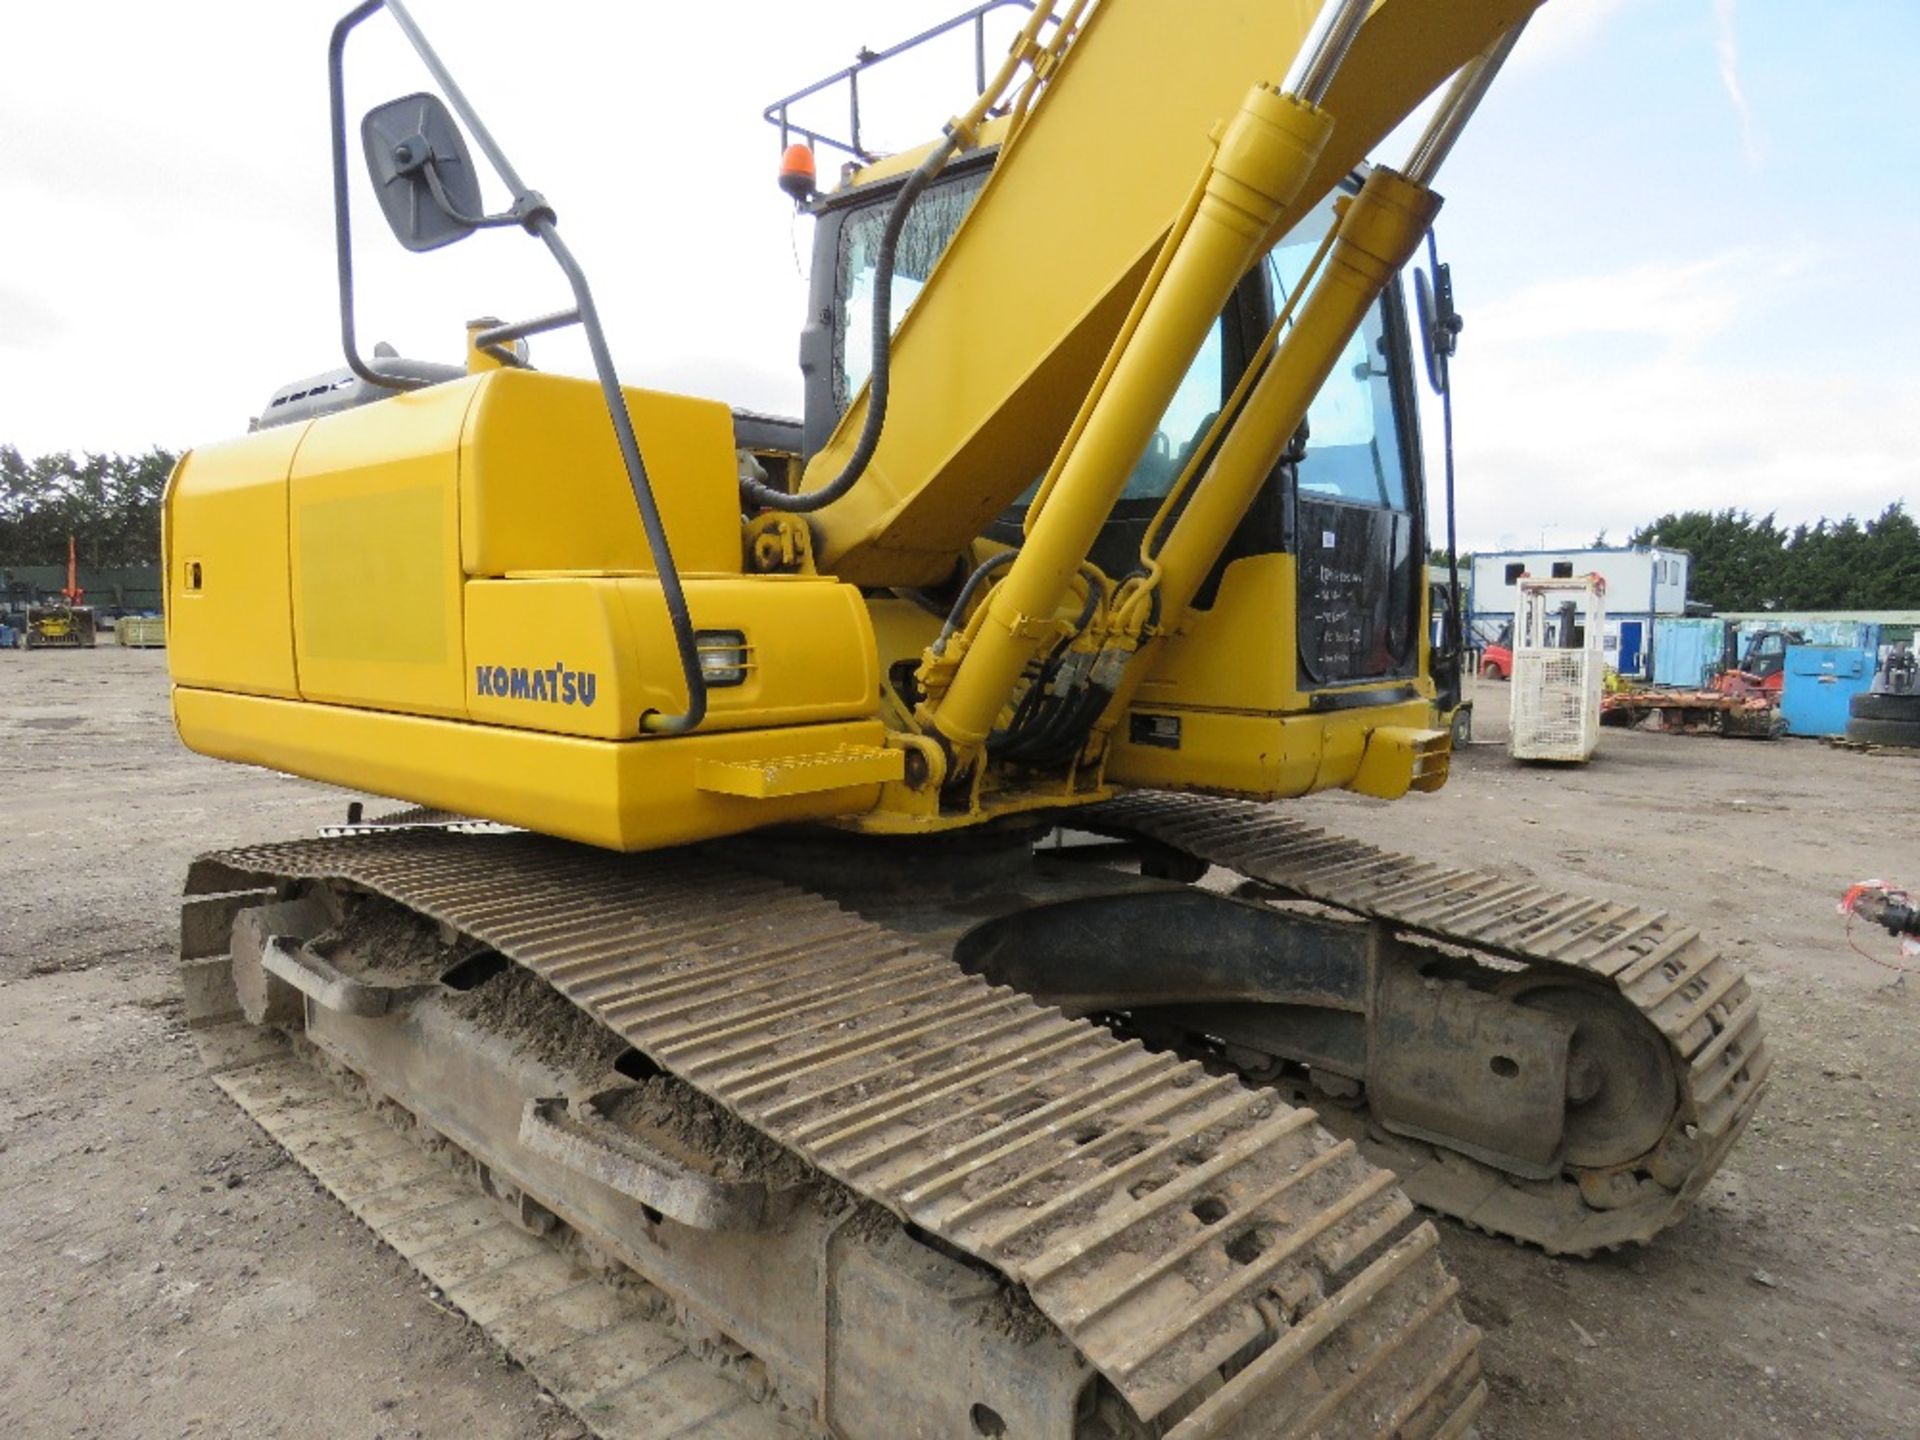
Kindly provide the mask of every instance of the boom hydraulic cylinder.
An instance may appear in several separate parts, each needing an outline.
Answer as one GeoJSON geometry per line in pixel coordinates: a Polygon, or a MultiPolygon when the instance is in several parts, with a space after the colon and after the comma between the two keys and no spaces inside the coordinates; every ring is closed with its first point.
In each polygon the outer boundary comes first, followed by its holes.
{"type": "Polygon", "coordinates": [[[1177,623],[1354,334],[1393,277],[1417,249],[1440,206],[1439,196],[1384,167],[1373,170],[1358,195],[1345,203],[1334,244],[1319,279],[1287,331],[1160,551],[1160,625],[1168,629],[1177,623]]]}
{"type": "Polygon", "coordinates": [[[1037,497],[1025,544],[986,602],[987,615],[968,645],[944,694],[928,705],[923,720],[953,748],[956,774],[977,756],[1026,665],[1055,630],[1054,615],[1186,370],[1233,289],[1303,187],[1332,131],[1332,116],[1318,105],[1368,9],[1367,0],[1330,0],[1296,67],[1297,90],[1255,86],[1223,131],[1184,223],[1170,236],[1158,282],[1144,298],[1131,330],[1123,331],[1105,378],[1064,445],[1037,497]]]}
{"type": "MultiPolygon", "coordinates": [[[[1396,273],[1412,258],[1443,202],[1427,185],[1518,37],[1517,25],[1486,53],[1461,71],[1412,153],[1404,174],[1382,166],[1372,171],[1358,194],[1345,201],[1323,272],[1279,342],[1154,560],[1158,593],[1157,634],[1177,629],[1191,602],[1349,342],[1396,273]]],[[[1103,730],[1116,723],[1151,664],[1136,655],[1101,721],[1103,730]]]]}

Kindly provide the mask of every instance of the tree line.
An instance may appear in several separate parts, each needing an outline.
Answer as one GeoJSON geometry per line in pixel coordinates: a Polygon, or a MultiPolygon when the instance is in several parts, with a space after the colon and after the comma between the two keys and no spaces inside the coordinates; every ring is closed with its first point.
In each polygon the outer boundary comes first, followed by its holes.
{"type": "MultiPolygon", "coordinates": [[[[1920,523],[1907,513],[1904,501],[1895,501],[1874,519],[1862,522],[1851,516],[1782,528],[1771,513],[1757,518],[1745,510],[1671,512],[1631,532],[1628,543],[1686,551],[1690,557],[1688,599],[1719,611],[1920,610],[1920,523]]],[[[1433,548],[1427,558],[1434,578],[1444,579],[1448,558],[1445,548],[1433,548]]],[[[1463,551],[1458,559],[1464,583],[1475,556],[1463,551]]],[[[1610,544],[1604,530],[1590,544],[1597,549],[1610,544]]]]}
{"type": "Polygon", "coordinates": [[[1852,517],[1784,528],[1769,514],[1757,518],[1744,510],[1688,511],[1666,514],[1630,534],[1630,543],[1684,550],[1691,556],[1688,596],[1720,611],[1920,609],[1920,527],[1898,500],[1864,524],[1852,517]]]}
{"type": "MultiPolygon", "coordinates": [[[[1920,609],[1920,526],[1897,500],[1876,518],[1861,522],[1852,517],[1785,528],[1770,514],[1760,517],[1735,509],[1671,512],[1632,532],[1631,543],[1685,550],[1691,555],[1689,597],[1720,610],[1920,609]]],[[[160,502],[177,455],[157,447],[136,455],[59,452],[28,458],[12,445],[0,444],[0,566],[64,564],[70,534],[83,564],[90,566],[149,564],[158,560],[160,502]]],[[[1446,563],[1443,550],[1430,557],[1437,570],[1446,563]]]]}
{"type": "Polygon", "coordinates": [[[29,458],[12,445],[0,444],[0,566],[64,564],[69,535],[74,539],[80,564],[100,567],[158,563],[160,547],[160,506],[165,484],[178,457],[158,447],[137,455],[58,452],[29,458]]]}

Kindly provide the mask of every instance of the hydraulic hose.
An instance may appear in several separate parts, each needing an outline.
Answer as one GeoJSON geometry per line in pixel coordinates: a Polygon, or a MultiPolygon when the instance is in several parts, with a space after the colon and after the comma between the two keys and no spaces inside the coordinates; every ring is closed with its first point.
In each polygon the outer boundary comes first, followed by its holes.
{"type": "Polygon", "coordinates": [[[942,140],[907,179],[890,210],[877,257],[872,328],[872,362],[868,386],[868,410],[855,451],[840,474],[824,486],[791,495],[746,476],[742,481],[742,494],[747,506],[789,513],[813,513],[846,495],[865,473],[879,444],[886,416],[890,386],[892,329],[891,300],[895,252],[906,222],[919,195],[960,149],[976,144],[976,131],[999,97],[1005,93],[1019,67],[1035,54],[1038,39],[1058,0],[1038,0],[1000,68],[966,112],[949,124],[942,140]]]}
{"type": "Polygon", "coordinates": [[[793,513],[813,513],[847,494],[865,473],[877,449],[885,425],[890,391],[892,332],[891,298],[896,250],[914,202],[960,147],[958,134],[951,131],[908,178],[891,206],[879,246],[873,298],[872,353],[867,412],[857,446],[839,475],[826,485],[796,494],[778,490],[750,476],[742,478],[742,495],[750,507],[793,513]]]}
{"type": "Polygon", "coordinates": [[[952,636],[964,622],[969,604],[981,586],[992,573],[1012,562],[1019,551],[1005,550],[990,556],[975,569],[965,582],[949,613],[940,633],[930,648],[934,656],[943,654],[952,636]]]}
{"type": "Polygon", "coordinates": [[[1073,641],[1086,634],[1106,598],[1108,582],[1098,568],[1089,563],[1078,570],[1087,587],[1087,596],[1068,640],[1039,666],[1006,729],[990,736],[986,745],[988,754],[998,759],[1011,759],[1031,763],[1046,763],[1068,740],[1076,751],[1084,739],[1085,730],[1104,709],[1112,691],[1098,686],[1082,686],[1060,695],[1051,694],[1052,685],[1073,641]]]}

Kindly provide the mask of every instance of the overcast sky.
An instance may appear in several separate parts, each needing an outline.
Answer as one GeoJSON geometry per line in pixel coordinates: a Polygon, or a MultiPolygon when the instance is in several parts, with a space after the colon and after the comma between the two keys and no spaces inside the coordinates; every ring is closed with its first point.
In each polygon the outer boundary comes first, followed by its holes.
{"type": "MultiPolygon", "coordinates": [[[[1920,6],[1906,0],[1550,0],[1442,177],[1441,238],[1467,322],[1456,372],[1463,541],[1481,548],[1614,537],[1667,508],[1742,506],[1789,521],[1878,510],[1912,492],[1920,453],[1920,362],[1915,355],[1920,195],[1911,148],[1920,134],[1920,6]]],[[[0,188],[11,213],[0,251],[0,439],[27,450],[181,448],[238,431],[280,384],[337,364],[323,49],[340,0],[196,0],[183,4],[0,1],[0,188]]],[[[528,181],[548,194],[592,277],[626,379],[797,414],[796,344],[810,235],[773,184],[778,138],[758,117],[765,103],[961,8],[961,0],[742,0],[694,5],[574,0],[417,0],[413,8],[528,181]]],[[[423,257],[398,251],[366,203],[358,208],[362,340],[390,339],[407,355],[458,359],[461,321],[480,313],[520,318],[559,307],[564,292],[539,246],[510,232],[423,257]]],[[[351,48],[349,114],[426,84],[385,17],[365,25],[351,48]]],[[[903,144],[964,104],[967,66],[877,98],[903,144]]],[[[583,349],[543,337],[535,357],[549,368],[585,369],[583,349]]],[[[1166,6],[1176,44],[1179,0],[1107,0],[1166,6]]]]}

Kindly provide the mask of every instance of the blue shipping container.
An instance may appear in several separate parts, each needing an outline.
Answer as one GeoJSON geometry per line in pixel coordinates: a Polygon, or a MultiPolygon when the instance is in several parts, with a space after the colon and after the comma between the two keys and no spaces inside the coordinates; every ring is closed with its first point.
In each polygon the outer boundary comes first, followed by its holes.
{"type": "Polygon", "coordinates": [[[1654,682],[1659,685],[1693,689],[1704,686],[1709,669],[1721,660],[1725,644],[1726,622],[1717,618],[1661,617],[1654,624],[1654,682]]]}
{"type": "Polygon", "coordinates": [[[1788,647],[1780,710],[1790,734],[1804,736],[1839,735],[1845,733],[1851,696],[1870,690],[1874,673],[1873,656],[1865,650],[1841,646],[1797,645],[1788,647]]]}

